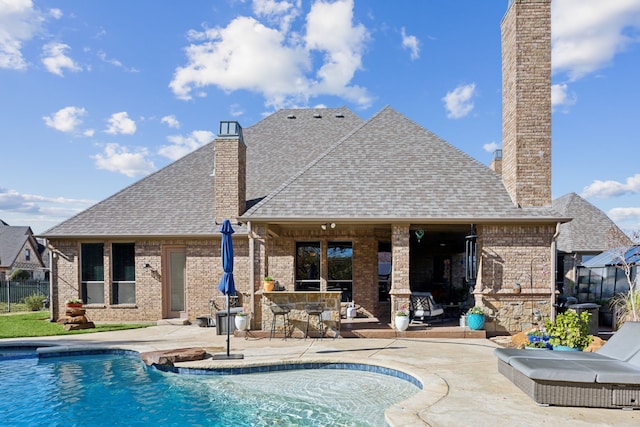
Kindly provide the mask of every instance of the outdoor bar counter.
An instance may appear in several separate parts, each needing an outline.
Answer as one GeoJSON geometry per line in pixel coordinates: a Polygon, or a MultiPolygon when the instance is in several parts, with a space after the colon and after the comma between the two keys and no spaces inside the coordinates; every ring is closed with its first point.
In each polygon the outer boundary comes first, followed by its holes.
{"type": "MultiPolygon", "coordinates": [[[[273,316],[271,306],[276,305],[290,309],[288,316],[290,331],[288,335],[294,334],[298,336],[301,331],[303,335],[306,331],[308,316],[305,308],[310,304],[321,304],[323,308],[321,317],[324,329],[329,337],[340,332],[341,291],[262,291],[262,324],[261,330],[266,331],[271,331],[273,316]]],[[[316,333],[319,329],[318,315],[309,317],[309,331],[316,333]]],[[[276,333],[281,337],[283,332],[283,318],[279,315],[276,321],[276,333]]]]}

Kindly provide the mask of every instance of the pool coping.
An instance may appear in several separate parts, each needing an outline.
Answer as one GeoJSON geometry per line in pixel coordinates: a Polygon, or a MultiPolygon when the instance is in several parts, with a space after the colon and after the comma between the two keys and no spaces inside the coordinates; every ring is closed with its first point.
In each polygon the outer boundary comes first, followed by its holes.
{"type": "MultiPolygon", "coordinates": [[[[174,365],[149,365],[150,368],[173,373],[191,375],[239,375],[253,373],[309,369],[320,369],[337,370],[344,369],[368,371],[405,380],[417,386],[420,390],[409,398],[388,407],[384,413],[387,424],[392,427],[417,425],[424,426],[427,420],[420,415],[448,394],[449,386],[442,378],[423,369],[395,362],[379,361],[368,363],[334,356],[330,358],[315,357],[295,360],[283,359],[270,361],[216,360],[211,358],[189,362],[179,362],[174,365]]],[[[141,352],[136,350],[119,346],[75,345],[61,345],[49,342],[16,341],[0,344],[0,349],[4,347],[26,347],[36,349],[32,354],[0,357],[0,361],[30,358],[45,358],[107,354],[121,354],[140,358],[141,352]]]]}

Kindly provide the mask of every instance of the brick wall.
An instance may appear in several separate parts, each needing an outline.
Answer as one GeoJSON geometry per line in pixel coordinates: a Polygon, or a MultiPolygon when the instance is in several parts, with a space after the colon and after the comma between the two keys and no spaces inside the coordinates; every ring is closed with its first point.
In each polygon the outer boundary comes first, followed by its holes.
{"type": "Polygon", "coordinates": [[[219,224],[225,219],[229,219],[233,222],[236,222],[238,217],[246,210],[246,146],[240,137],[220,137],[215,140],[215,204],[216,220],[219,224]]]}
{"type": "Polygon", "coordinates": [[[555,230],[555,225],[486,225],[478,227],[479,234],[478,241],[480,258],[477,285],[474,293],[477,304],[488,308],[494,321],[491,326],[495,331],[506,332],[517,332],[527,323],[531,323],[531,308],[538,309],[545,319],[551,315],[552,291],[556,274],[551,270],[553,265],[551,257],[551,243],[555,230]],[[515,283],[520,283],[521,289],[518,294],[515,283]]]}
{"type": "MultiPolygon", "coordinates": [[[[225,297],[216,289],[222,275],[221,246],[221,239],[170,240],[135,240],[136,304],[112,305],[110,274],[111,267],[110,248],[112,241],[108,240],[104,241],[105,304],[95,304],[86,306],[88,316],[95,322],[117,322],[156,321],[163,318],[163,275],[167,273],[162,264],[163,251],[168,248],[184,248],[186,256],[185,289],[186,306],[185,317],[192,321],[198,316],[209,314],[209,301],[214,298],[220,303],[224,302],[225,297]],[[151,268],[144,268],[147,263],[151,268]]],[[[55,297],[58,309],[53,315],[57,318],[60,314],[60,307],[64,307],[65,301],[71,298],[80,298],[80,269],[79,258],[80,242],[72,240],[54,240],[50,242],[55,249],[53,259],[55,297]]],[[[248,241],[245,236],[238,236],[234,241],[234,277],[238,294],[241,295],[241,303],[245,304],[251,292],[249,283],[249,258],[248,241]]]]}
{"type": "Polygon", "coordinates": [[[502,51],[503,97],[502,174],[505,185],[515,203],[521,206],[547,206],[551,204],[551,31],[550,0],[515,0],[507,12],[501,24],[502,38],[502,51]]]}

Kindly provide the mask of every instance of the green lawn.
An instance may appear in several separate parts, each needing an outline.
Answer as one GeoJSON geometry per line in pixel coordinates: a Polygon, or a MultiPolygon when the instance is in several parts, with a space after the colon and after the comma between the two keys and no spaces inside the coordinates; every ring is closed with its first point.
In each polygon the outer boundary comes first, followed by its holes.
{"type": "Polygon", "coordinates": [[[39,311],[37,312],[28,312],[13,314],[0,314],[0,338],[38,337],[43,336],[70,335],[112,331],[141,328],[151,326],[153,324],[96,324],[96,328],[72,331],[65,331],[63,325],[49,321],[49,311],[39,311]]]}

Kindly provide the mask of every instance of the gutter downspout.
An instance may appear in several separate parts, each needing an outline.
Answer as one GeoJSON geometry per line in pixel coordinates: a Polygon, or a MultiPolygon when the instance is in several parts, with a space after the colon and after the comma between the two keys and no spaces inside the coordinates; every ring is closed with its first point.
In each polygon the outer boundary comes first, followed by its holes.
{"type": "Polygon", "coordinates": [[[251,308],[250,313],[252,321],[254,319],[255,299],[255,276],[254,278],[255,270],[255,241],[252,230],[252,224],[250,220],[247,223],[249,242],[249,259],[250,263],[249,268],[249,282],[251,293],[251,308]]]}
{"type": "Polygon", "coordinates": [[[555,322],[557,312],[556,305],[556,285],[555,287],[557,264],[557,239],[560,234],[560,227],[561,223],[559,221],[556,225],[556,230],[553,236],[551,244],[551,272],[550,276],[551,296],[551,311],[550,309],[551,317],[551,321],[555,322]]]}

